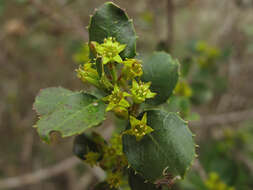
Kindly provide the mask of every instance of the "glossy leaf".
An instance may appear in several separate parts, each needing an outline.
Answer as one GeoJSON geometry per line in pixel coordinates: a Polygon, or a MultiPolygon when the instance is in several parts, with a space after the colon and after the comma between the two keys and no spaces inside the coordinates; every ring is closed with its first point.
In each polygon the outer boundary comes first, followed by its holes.
{"type": "Polygon", "coordinates": [[[166,102],[167,99],[171,96],[174,89],[177,83],[179,74],[178,69],[179,71],[179,64],[177,60],[173,60],[171,56],[168,54],[164,52],[155,52],[144,62],[143,67],[143,73],[142,80],[146,82],[151,82],[151,86],[150,88],[152,92],[156,92],[157,94],[154,98],[147,101],[148,103],[153,104],[160,104],[166,102]]]}
{"type": "Polygon", "coordinates": [[[111,2],[107,2],[97,10],[96,10],[94,14],[91,18],[89,28],[89,33],[90,41],[95,41],[99,43],[103,42],[105,38],[109,37],[113,37],[117,39],[116,40],[122,44],[126,44],[126,47],[124,51],[120,54],[122,58],[131,58],[135,56],[136,54],[136,36],[132,20],[129,20],[129,19],[124,10],[123,10],[111,2]]]}
{"type": "Polygon", "coordinates": [[[186,122],[181,119],[177,114],[173,113],[169,113],[164,111],[158,110],[152,110],[147,112],[148,119],[147,124],[155,130],[148,135],[144,136],[142,140],[138,142],[134,136],[126,135],[123,136],[123,150],[127,157],[129,164],[132,168],[143,176],[143,177],[151,182],[155,182],[155,181],[164,177],[163,174],[164,172],[173,176],[178,176],[184,177],[185,174],[188,168],[190,168],[195,156],[195,145],[192,136],[192,134],[188,128],[186,122]]]}
{"type": "Polygon", "coordinates": [[[38,121],[36,127],[41,138],[47,142],[51,141],[50,140],[50,133],[56,131],[61,133],[62,137],[66,137],[78,134],[80,134],[89,128],[97,125],[101,123],[105,118],[105,104],[94,96],[83,92],[73,92],[60,87],[58,88],[49,88],[42,90],[36,98],[34,106],[35,109],[40,116],[40,120],[38,121]]]}

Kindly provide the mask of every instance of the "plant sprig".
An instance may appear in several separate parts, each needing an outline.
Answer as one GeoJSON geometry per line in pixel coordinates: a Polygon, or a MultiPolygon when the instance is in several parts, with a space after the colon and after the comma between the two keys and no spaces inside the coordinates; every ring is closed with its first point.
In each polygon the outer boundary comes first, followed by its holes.
{"type": "MultiPolygon", "coordinates": [[[[179,73],[179,62],[164,52],[154,52],[147,60],[143,61],[135,58],[136,52],[136,37],[133,24],[124,11],[111,2],[107,2],[96,11],[92,17],[88,28],[90,37],[83,55],[79,53],[76,59],[84,61],[76,71],[78,78],[98,89],[100,94],[95,96],[87,92],[74,92],[60,87],[42,90],[35,100],[34,107],[40,117],[36,127],[41,138],[50,143],[50,132],[59,132],[65,137],[76,135],[74,143],[74,154],[92,166],[100,166],[107,174],[106,180],[97,185],[94,189],[118,189],[126,184],[130,186],[132,190],[138,189],[157,189],[165,185],[169,186],[177,179],[182,179],[191,166],[196,155],[193,135],[187,127],[187,122],[183,120],[175,113],[169,113],[161,109],[160,105],[166,102],[173,92],[178,81],[179,73]],[[124,131],[116,134],[107,142],[102,136],[93,132],[89,135],[85,130],[99,126],[106,118],[106,114],[109,110],[118,117],[127,121],[127,125],[124,131]],[[138,180],[132,180],[132,171],[138,175],[138,180]],[[144,110],[145,105],[150,105],[154,109],[144,110]],[[130,176],[128,183],[125,176],[130,176]],[[88,46],[89,53],[86,52],[88,46]]],[[[179,85],[176,90],[177,94],[182,91],[179,85]]]]}

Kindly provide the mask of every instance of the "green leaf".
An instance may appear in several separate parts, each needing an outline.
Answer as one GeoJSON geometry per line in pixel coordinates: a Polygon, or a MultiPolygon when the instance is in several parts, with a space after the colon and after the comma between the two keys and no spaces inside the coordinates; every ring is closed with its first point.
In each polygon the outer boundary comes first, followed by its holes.
{"type": "Polygon", "coordinates": [[[181,119],[177,114],[173,113],[169,113],[164,111],[158,110],[152,110],[147,112],[148,119],[147,124],[155,130],[148,135],[144,136],[142,140],[138,142],[134,136],[126,135],[123,136],[123,149],[126,156],[129,164],[132,168],[143,176],[143,177],[151,182],[155,182],[155,181],[164,177],[163,174],[165,172],[174,176],[174,177],[179,175],[183,178],[186,172],[190,167],[194,159],[195,155],[195,145],[192,136],[192,134],[188,128],[186,122],[181,119]]]}
{"type": "Polygon", "coordinates": [[[97,10],[96,10],[94,14],[91,18],[89,28],[89,33],[90,41],[95,41],[99,43],[102,43],[105,38],[110,37],[115,37],[117,41],[121,43],[122,44],[126,44],[126,47],[124,51],[120,54],[122,58],[131,58],[135,56],[136,54],[136,36],[132,20],[129,20],[129,19],[124,10],[123,10],[111,2],[107,2],[97,10]]]}
{"type": "Polygon", "coordinates": [[[129,179],[128,177],[129,185],[131,188],[131,190],[158,190],[161,188],[156,188],[156,185],[153,184],[149,182],[146,182],[145,179],[144,179],[139,175],[134,173],[134,171],[130,171],[129,174],[129,179]]]}
{"type": "Polygon", "coordinates": [[[58,88],[49,88],[42,90],[35,100],[34,107],[37,112],[40,116],[40,119],[37,123],[36,127],[41,138],[47,142],[51,141],[50,140],[50,133],[56,131],[61,133],[62,137],[66,137],[78,134],[80,134],[90,127],[95,126],[101,123],[105,118],[105,105],[102,101],[91,95],[83,92],[73,92],[69,90],[60,87],[58,88]]]}
{"type": "Polygon", "coordinates": [[[142,80],[146,82],[151,82],[151,86],[150,88],[152,92],[156,92],[157,94],[153,99],[147,100],[148,103],[157,105],[166,102],[166,101],[171,95],[177,83],[179,74],[178,69],[179,71],[179,64],[177,60],[173,60],[171,56],[168,54],[164,52],[155,52],[144,62],[143,67],[143,73],[142,80]]]}

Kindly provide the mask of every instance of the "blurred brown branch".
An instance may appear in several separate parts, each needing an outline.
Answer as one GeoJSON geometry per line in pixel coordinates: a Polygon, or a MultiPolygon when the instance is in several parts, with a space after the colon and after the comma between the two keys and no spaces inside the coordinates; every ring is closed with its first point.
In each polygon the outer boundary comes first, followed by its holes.
{"type": "Polygon", "coordinates": [[[81,162],[76,158],[74,157],[72,157],[62,161],[54,166],[42,169],[39,170],[29,174],[26,174],[22,176],[15,177],[11,177],[6,179],[0,180],[0,189],[11,188],[16,188],[22,186],[33,184],[35,184],[41,181],[58,175],[61,173],[65,172],[70,169],[77,165],[77,164],[81,162]]]}
{"type": "Polygon", "coordinates": [[[241,162],[242,164],[246,166],[249,171],[252,176],[253,174],[253,164],[252,160],[251,160],[244,155],[244,154],[240,152],[236,152],[235,156],[237,160],[241,162]]]}
{"type": "MultiPolygon", "coordinates": [[[[74,167],[81,163],[75,156],[68,158],[55,165],[51,167],[46,168],[27,174],[20,176],[7,178],[7,179],[0,180],[0,189],[22,187],[22,186],[35,184],[47,179],[57,176],[72,169],[74,167]]],[[[89,184],[91,180],[95,177],[99,179],[102,179],[104,174],[98,169],[94,168],[92,169],[88,168],[88,170],[81,179],[79,183],[77,185],[77,189],[85,189],[89,184]]]]}
{"type": "MultiPolygon", "coordinates": [[[[7,178],[7,179],[0,180],[0,189],[9,188],[14,188],[23,186],[28,185],[35,184],[46,179],[48,179],[59,175],[60,174],[68,171],[80,163],[81,163],[75,156],[68,158],[53,166],[46,168],[27,174],[20,176],[7,178]]],[[[104,174],[98,169],[96,168],[92,168],[94,169],[88,169],[88,170],[81,179],[79,184],[77,184],[77,189],[85,189],[85,188],[94,177],[97,177],[98,179],[102,179],[104,174]]],[[[105,122],[104,122],[103,126],[100,127],[103,128],[99,130],[103,133],[103,137],[107,140],[110,138],[113,128],[109,120],[105,122]]]]}
{"type": "Polygon", "coordinates": [[[167,6],[168,22],[167,20],[168,26],[168,33],[167,38],[168,50],[170,51],[173,45],[174,31],[174,4],[173,0],[167,0],[167,6]]]}
{"type": "Polygon", "coordinates": [[[199,160],[200,159],[196,159],[192,167],[193,167],[193,170],[197,171],[203,181],[207,180],[208,177],[207,174],[199,160]]]}

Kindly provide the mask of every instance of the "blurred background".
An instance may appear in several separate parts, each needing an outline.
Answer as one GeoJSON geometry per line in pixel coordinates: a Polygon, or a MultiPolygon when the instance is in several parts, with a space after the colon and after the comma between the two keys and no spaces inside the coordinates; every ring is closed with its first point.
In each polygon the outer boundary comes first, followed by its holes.
{"type": "MultiPolygon", "coordinates": [[[[196,134],[195,138],[200,147],[198,150],[199,158],[189,172],[185,180],[175,185],[172,189],[181,190],[253,190],[253,85],[253,0],[114,0],[119,5],[126,10],[134,22],[138,38],[137,49],[140,57],[145,58],[152,52],[156,50],[167,51],[181,62],[181,77],[174,96],[165,104],[165,109],[177,111],[186,119],[190,121],[190,128],[196,134]]],[[[0,190],[14,189],[23,190],[86,190],[99,179],[103,178],[103,173],[97,169],[91,169],[72,156],[72,138],[62,139],[56,136],[54,142],[48,145],[41,141],[33,126],[36,120],[36,115],[32,108],[35,96],[42,88],[60,86],[74,90],[88,88],[79,81],[74,70],[78,67],[78,63],[86,52],[82,44],[88,40],[88,34],[86,28],[90,16],[96,8],[103,4],[106,0],[0,0],[0,176],[0,190]]],[[[110,121],[104,125],[112,125],[110,121]]]]}

